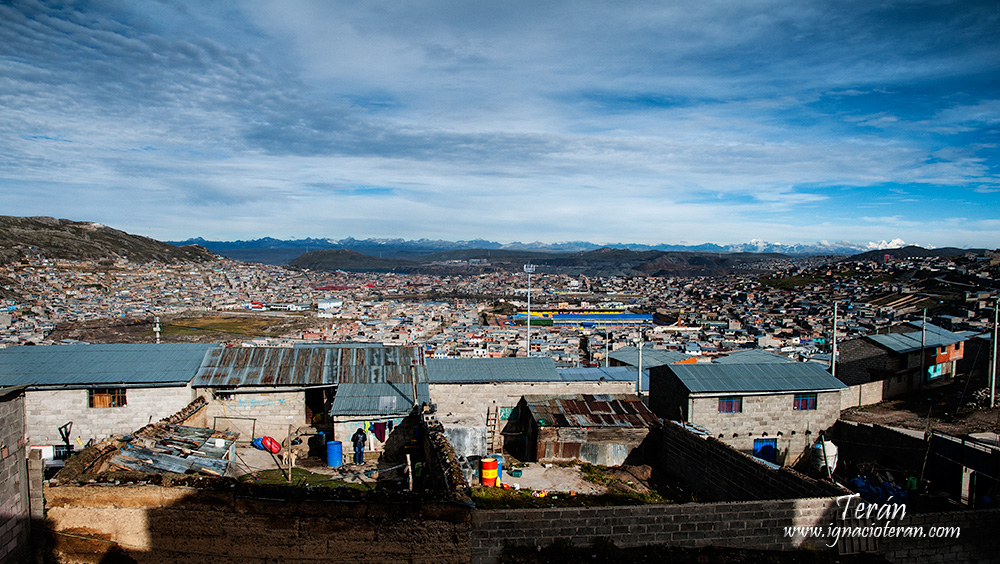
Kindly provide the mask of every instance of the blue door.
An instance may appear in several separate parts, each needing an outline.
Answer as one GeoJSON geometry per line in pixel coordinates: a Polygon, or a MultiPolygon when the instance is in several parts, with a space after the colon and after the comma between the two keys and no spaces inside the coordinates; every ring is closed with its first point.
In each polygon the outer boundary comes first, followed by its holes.
{"type": "Polygon", "coordinates": [[[777,453],[776,442],[776,438],[770,439],[755,439],[753,446],[753,456],[754,456],[772,463],[776,463],[777,453]]]}

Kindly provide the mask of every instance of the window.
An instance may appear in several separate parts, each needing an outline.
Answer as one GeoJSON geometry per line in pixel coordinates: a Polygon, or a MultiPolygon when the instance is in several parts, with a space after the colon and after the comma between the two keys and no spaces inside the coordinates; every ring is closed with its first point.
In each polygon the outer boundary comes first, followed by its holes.
{"type": "Polygon", "coordinates": [[[126,406],[126,389],[122,388],[97,388],[89,390],[89,408],[103,408],[122,407],[126,406]]]}
{"type": "Polygon", "coordinates": [[[793,410],[816,410],[817,397],[817,393],[807,393],[803,394],[795,394],[793,404],[793,410]]]}
{"type": "Polygon", "coordinates": [[[721,397],[719,400],[718,411],[721,413],[742,413],[742,398],[737,396],[735,397],[721,397]]]}

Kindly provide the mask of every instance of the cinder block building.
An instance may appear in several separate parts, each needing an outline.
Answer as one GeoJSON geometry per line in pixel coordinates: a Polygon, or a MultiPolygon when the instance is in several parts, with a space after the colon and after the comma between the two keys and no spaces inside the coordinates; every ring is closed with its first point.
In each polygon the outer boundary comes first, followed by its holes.
{"type": "Polygon", "coordinates": [[[878,383],[880,389],[868,394],[871,399],[864,403],[873,403],[950,381],[956,375],[958,362],[963,358],[965,337],[929,323],[924,325],[917,321],[892,327],[889,333],[870,335],[845,341],[840,343],[835,373],[837,378],[851,387],[862,386],[878,383]]]}
{"type": "Polygon", "coordinates": [[[723,364],[665,365],[651,370],[649,400],[652,411],[662,418],[696,425],[721,441],[739,450],[780,465],[795,465],[817,439],[818,433],[830,427],[840,417],[841,391],[847,387],[816,363],[782,363],[760,364],[723,364]]]}
{"type": "Polygon", "coordinates": [[[65,428],[77,449],[90,440],[101,440],[115,434],[125,434],[176,412],[191,402],[195,396],[190,383],[208,351],[219,346],[212,344],[120,344],[17,347],[0,350],[0,386],[25,385],[24,399],[27,441],[32,445],[63,445],[60,427],[65,428]]]}

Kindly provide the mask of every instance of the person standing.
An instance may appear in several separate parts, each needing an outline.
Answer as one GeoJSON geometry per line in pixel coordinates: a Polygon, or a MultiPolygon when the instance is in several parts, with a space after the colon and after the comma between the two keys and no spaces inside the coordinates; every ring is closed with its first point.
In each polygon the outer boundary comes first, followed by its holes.
{"type": "Polygon", "coordinates": [[[367,436],[363,429],[359,427],[352,437],[352,441],[354,448],[354,464],[364,464],[364,452],[367,436]]]}

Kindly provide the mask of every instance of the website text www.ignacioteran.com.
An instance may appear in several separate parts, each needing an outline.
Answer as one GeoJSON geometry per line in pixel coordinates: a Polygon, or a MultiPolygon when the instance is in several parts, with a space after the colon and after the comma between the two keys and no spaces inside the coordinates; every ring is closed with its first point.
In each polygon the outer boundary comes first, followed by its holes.
{"type": "Polygon", "coordinates": [[[843,508],[839,515],[842,521],[849,519],[868,521],[869,524],[853,525],[831,523],[825,526],[789,526],[784,528],[785,537],[821,538],[829,540],[828,546],[833,547],[843,538],[959,538],[962,528],[939,526],[930,527],[918,526],[894,526],[893,521],[904,518],[906,513],[905,505],[897,503],[866,503],[859,500],[859,493],[837,497],[837,506],[843,508]]]}

